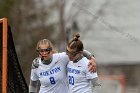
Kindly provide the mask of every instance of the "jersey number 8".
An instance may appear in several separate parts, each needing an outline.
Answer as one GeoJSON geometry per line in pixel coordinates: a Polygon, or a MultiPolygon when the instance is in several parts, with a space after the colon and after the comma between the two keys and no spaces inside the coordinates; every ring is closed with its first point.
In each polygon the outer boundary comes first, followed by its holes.
{"type": "Polygon", "coordinates": [[[56,83],[54,77],[50,77],[49,80],[50,78],[50,83],[53,84],[55,84],[56,83]]]}

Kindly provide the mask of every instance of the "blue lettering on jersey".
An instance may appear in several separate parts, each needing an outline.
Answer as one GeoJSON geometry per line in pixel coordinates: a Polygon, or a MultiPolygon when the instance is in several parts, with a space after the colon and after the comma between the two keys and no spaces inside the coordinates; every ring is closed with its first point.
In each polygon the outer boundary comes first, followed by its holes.
{"type": "Polygon", "coordinates": [[[49,71],[42,72],[41,71],[40,76],[46,76],[57,73],[61,71],[61,68],[59,67],[57,67],[49,71]]]}
{"type": "Polygon", "coordinates": [[[80,74],[80,70],[69,68],[67,68],[67,70],[69,73],[80,74]]]}

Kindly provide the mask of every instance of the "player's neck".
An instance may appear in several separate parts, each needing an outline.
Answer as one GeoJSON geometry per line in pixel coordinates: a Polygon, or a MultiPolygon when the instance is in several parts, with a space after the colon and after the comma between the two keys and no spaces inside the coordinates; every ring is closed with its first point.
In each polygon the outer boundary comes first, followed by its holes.
{"type": "Polygon", "coordinates": [[[43,64],[48,65],[52,62],[53,57],[50,57],[50,58],[46,60],[42,59],[41,59],[43,64]]]}
{"type": "Polygon", "coordinates": [[[73,62],[76,63],[83,58],[83,55],[80,55],[80,56],[76,58],[73,62]]]}

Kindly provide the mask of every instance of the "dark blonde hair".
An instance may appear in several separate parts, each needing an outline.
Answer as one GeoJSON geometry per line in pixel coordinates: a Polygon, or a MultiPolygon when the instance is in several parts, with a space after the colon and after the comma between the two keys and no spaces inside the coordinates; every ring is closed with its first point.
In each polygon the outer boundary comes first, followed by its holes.
{"type": "Polygon", "coordinates": [[[52,48],[52,52],[55,53],[57,53],[57,51],[54,47],[50,40],[46,39],[41,39],[43,40],[38,41],[36,48],[36,50],[39,50],[40,47],[38,46],[47,44],[49,48],[52,48]]]}
{"type": "Polygon", "coordinates": [[[80,34],[78,33],[76,33],[73,38],[68,44],[68,48],[76,50],[74,51],[76,52],[83,51],[84,47],[82,41],[78,38],[80,38],[80,34]]]}

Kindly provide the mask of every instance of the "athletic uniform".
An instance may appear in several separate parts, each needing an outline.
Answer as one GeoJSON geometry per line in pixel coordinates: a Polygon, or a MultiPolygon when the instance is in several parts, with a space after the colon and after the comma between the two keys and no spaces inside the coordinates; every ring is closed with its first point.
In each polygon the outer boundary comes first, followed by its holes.
{"type": "Polygon", "coordinates": [[[92,86],[91,81],[93,78],[97,78],[98,77],[96,72],[94,73],[90,73],[88,68],[89,60],[87,58],[83,57],[83,58],[79,60],[79,61],[75,63],[72,61],[69,62],[67,66],[67,70],[68,72],[67,74],[69,83],[69,87],[70,93],[92,93],[92,86]]]}
{"type": "Polygon", "coordinates": [[[41,58],[36,58],[33,63],[37,63],[38,65],[38,67],[35,66],[37,65],[34,65],[31,71],[31,80],[34,81],[39,80],[41,85],[40,88],[39,93],[68,93],[68,88],[66,72],[66,68],[69,60],[67,55],[64,53],[55,53],[57,54],[53,54],[52,62],[48,65],[46,65],[41,62],[41,58]]]}

